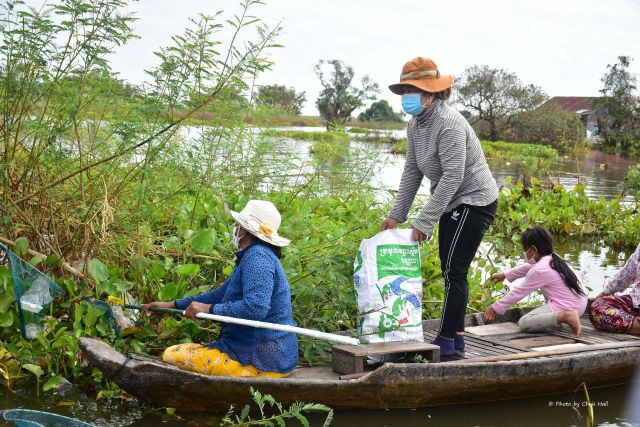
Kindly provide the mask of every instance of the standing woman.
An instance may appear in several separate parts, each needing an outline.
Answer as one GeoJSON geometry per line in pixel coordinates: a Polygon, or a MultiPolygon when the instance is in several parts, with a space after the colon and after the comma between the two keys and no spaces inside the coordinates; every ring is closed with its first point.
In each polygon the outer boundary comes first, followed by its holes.
{"type": "Polygon", "coordinates": [[[458,350],[464,350],[464,318],[468,297],[468,269],[486,231],[496,215],[498,189],[487,163],[478,138],[466,119],[446,102],[450,95],[453,77],[441,75],[435,63],[430,58],[418,57],[406,63],[403,68],[399,83],[388,86],[392,92],[402,96],[402,105],[405,112],[413,116],[409,122],[407,130],[408,136],[406,160],[399,190],[391,212],[381,225],[382,230],[390,229],[407,220],[408,211],[415,198],[424,176],[430,180],[431,197],[411,224],[414,239],[421,242],[431,237],[435,223],[439,221],[439,252],[445,285],[445,294],[440,329],[433,343],[439,345],[443,356],[452,355],[458,350]]]}

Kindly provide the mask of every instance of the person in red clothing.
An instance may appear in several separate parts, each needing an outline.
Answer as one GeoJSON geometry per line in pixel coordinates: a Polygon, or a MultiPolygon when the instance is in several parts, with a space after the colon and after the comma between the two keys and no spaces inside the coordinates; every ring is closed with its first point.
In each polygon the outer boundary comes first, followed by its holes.
{"type": "Polygon", "coordinates": [[[596,297],[591,305],[589,312],[591,322],[597,329],[610,332],[636,334],[640,335],[640,244],[621,270],[616,273],[608,282],[603,291],[596,297]],[[623,291],[630,287],[629,294],[614,294],[623,291]]]}
{"type": "Polygon", "coordinates": [[[580,317],[585,311],[588,300],[587,295],[577,276],[565,260],[553,252],[553,239],[551,234],[545,227],[533,227],[526,230],[521,237],[521,241],[527,263],[509,271],[496,273],[491,278],[494,283],[506,279],[510,282],[525,276],[525,281],[499,301],[486,308],[484,315],[485,322],[492,322],[498,314],[503,314],[508,307],[516,303],[529,294],[537,290],[542,292],[546,300],[545,304],[525,314],[519,321],[519,327],[524,332],[535,332],[564,323],[569,325],[576,336],[580,335],[582,327],[580,323],[580,317]]]}

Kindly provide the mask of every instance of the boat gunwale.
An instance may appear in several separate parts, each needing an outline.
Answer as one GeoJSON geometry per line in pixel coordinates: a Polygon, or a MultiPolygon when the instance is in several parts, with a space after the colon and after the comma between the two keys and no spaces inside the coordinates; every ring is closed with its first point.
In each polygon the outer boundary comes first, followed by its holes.
{"type": "MultiPolygon", "coordinates": [[[[379,379],[384,380],[384,378],[397,372],[416,371],[423,374],[420,378],[424,379],[435,373],[439,376],[445,375],[447,371],[459,372],[464,370],[477,371],[500,368],[511,368],[515,366],[526,366],[531,369],[542,368],[547,365],[573,361],[574,363],[586,359],[593,359],[612,354],[628,352],[640,354],[640,343],[636,346],[631,346],[612,349],[586,351],[579,353],[569,353],[561,355],[543,356],[516,360],[492,362],[454,363],[447,362],[427,363],[386,363],[356,379],[325,379],[309,377],[299,378],[294,377],[272,378],[250,378],[211,376],[179,369],[160,361],[135,359],[125,355],[112,348],[102,341],[90,338],[81,338],[81,340],[94,340],[108,347],[126,359],[124,363],[119,370],[118,375],[114,375],[112,380],[126,371],[150,368],[154,369],[175,371],[182,376],[196,378],[210,383],[243,385],[270,384],[292,385],[299,384],[315,384],[332,385],[352,383],[363,384],[379,384],[379,379]]],[[[640,357],[638,362],[640,366],[640,357]]]]}

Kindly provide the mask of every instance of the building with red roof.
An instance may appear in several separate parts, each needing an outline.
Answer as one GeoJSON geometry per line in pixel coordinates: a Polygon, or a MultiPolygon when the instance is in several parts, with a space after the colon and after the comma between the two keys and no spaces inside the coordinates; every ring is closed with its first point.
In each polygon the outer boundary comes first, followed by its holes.
{"type": "Polygon", "coordinates": [[[579,115],[585,128],[586,136],[591,139],[597,139],[599,132],[599,127],[596,114],[592,104],[593,97],[556,96],[550,99],[540,106],[541,108],[552,103],[556,103],[567,112],[571,112],[579,115]]]}

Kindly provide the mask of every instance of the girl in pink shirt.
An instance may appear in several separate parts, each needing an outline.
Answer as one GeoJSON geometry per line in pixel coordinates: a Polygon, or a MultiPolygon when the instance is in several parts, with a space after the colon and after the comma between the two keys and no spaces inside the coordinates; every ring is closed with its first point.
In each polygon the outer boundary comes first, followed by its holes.
{"type": "Polygon", "coordinates": [[[527,263],[509,271],[496,273],[490,278],[494,283],[506,279],[511,282],[519,278],[525,277],[525,281],[503,298],[487,308],[484,313],[484,321],[488,323],[493,322],[498,314],[503,314],[509,307],[536,290],[541,290],[546,300],[545,304],[529,312],[520,319],[519,326],[523,332],[535,332],[564,323],[568,324],[576,336],[580,335],[582,329],[579,318],[585,311],[588,301],[587,294],[575,273],[564,259],[553,252],[553,239],[551,234],[545,227],[533,227],[526,230],[521,237],[521,241],[527,263]]]}

